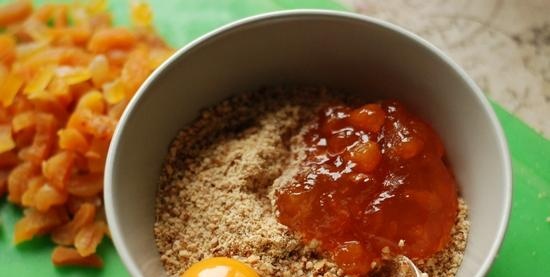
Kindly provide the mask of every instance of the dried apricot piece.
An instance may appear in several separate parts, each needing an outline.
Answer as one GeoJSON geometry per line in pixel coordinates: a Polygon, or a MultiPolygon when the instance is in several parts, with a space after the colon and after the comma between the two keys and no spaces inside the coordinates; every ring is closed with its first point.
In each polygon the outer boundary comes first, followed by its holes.
{"type": "Polygon", "coordinates": [[[74,77],[76,81],[72,83],[74,84],[79,83],[86,80],[90,79],[89,72],[86,67],[92,59],[93,55],[81,48],[75,47],[60,47],[61,51],[59,54],[59,60],[58,60],[60,67],[57,68],[61,70],[55,72],[60,74],[57,76],[68,77],[74,77]],[[69,73],[68,75],[63,73],[69,73]]]}
{"type": "Polygon", "coordinates": [[[86,109],[92,111],[93,113],[100,114],[104,113],[106,107],[104,99],[102,93],[96,90],[93,90],[81,96],[76,107],[76,110],[82,110],[86,109]]]}
{"type": "Polygon", "coordinates": [[[67,187],[68,192],[72,195],[84,197],[88,197],[97,195],[101,193],[103,189],[103,173],[91,173],[84,175],[78,176],[74,176],[69,183],[67,187]]]}
{"type": "Polygon", "coordinates": [[[11,130],[11,126],[7,124],[0,124],[0,153],[8,152],[12,149],[14,149],[16,145],[14,140],[13,139],[11,130]]]}
{"type": "MultiPolygon", "coordinates": [[[[84,82],[88,80],[92,77],[90,72],[87,68],[81,67],[65,66],[61,66],[63,67],[58,67],[56,72],[57,76],[63,79],[67,85],[73,85],[78,84],[84,82]]],[[[85,62],[76,62],[78,64],[83,63],[85,62]]]]}
{"type": "Polygon", "coordinates": [[[50,181],[53,186],[59,189],[64,189],[66,186],[70,176],[72,174],[72,170],[75,160],[75,154],[70,151],[61,151],[44,162],[42,166],[42,172],[45,177],[50,181]]]}
{"type": "Polygon", "coordinates": [[[86,152],[85,156],[87,160],[88,170],[93,173],[99,172],[103,172],[109,145],[109,141],[101,139],[93,139],[90,148],[88,152],[86,152]]]}
{"type": "Polygon", "coordinates": [[[93,83],[96,87],[101,87],[104,83],[108,82],[110,78],[110,74],[109,63],[105,55],[96,55],[89,64],[88,68],[91,74],[91,78],[93,83]]]}
{"type": "Polygon", "coordinates": [[[76,249],[62,246],[58,246],[53,250],[52,257],[52,263],[57,266],[72,266],[95,267],[102,267],[103,263],[100,257],[96,255],[91,255],[84,257],[79,254],[76,249]]]}
{"type": "Polygon", "coordinates": [[[5,26],[22,20],[32,13],[32,6],[30,2],[31,1],[23,0],[20,1],[14,1],[13,3],[7,4],[0,6],[0,26],[5,26]]]}
{"type": "Polygon", "coordinates": [[[37,191],[48,181],[42,176],[35,176],[28,181],[27,188],[23,194],[21,198],[21,204],[26,207],[35,207],[36,201],[35,202],[35,198],[37,191]]]}
{"type": "Polygon", "coordinates": [[[73,128],[68,128],[66,129],[62,129],[58,131],[59,140],[58,144],[60,149],[69,150],[84,154],[89,148],[89,144],[85,136],[77,130],[73,128]]]}
{"type": "Polygon", "coordinates": [[[60,102],[62,106],[66,107],[70,105],[74,99],[75,95],[71,93],[69,85],[66,83],[64,79],[56,77],[55,76],[48,86],[47,90],[55,96],[56,100],[60,102]]]}
{"type": "Polygon", "coordinates": [[[90,40],[88,44],[88,48],[91,52],[100,53],[104,53],[110,50],[117,49],[128,49],[134,46],[137,41],[136,36],[132,32],[127,29],[123,28],[114,27],[100,30],[94,33],[90,40]]]}
{"type": "Polygon", "coordinates": [[[92,34],[91,29],[87,26],[73,26],[69,27],[64,27],[56,28],[51,30],[52,42],[56,44],[63,45],[76,45],[81,46],[85,45],[88,41],[92,34]]]}
{"type": "Polygon", "coordinates": [[[40,41],[49,42],[51,39],[51,31],[45,23],[33,17],[29,17],[22,24],[21,32],[22,32],[29,37],[34,41],[40,41]]]}
{"type": "Polygon", "coordinates": [[[76,235],[74,240],[74,244],[79,254],[85,257],[90,255],[96,252],[96,248],[100,243],[104,236],[106,228],[105,223],[99,221],[92,224],[89,224],[81,228],[76,235]]]}
{"type": "Polygon", "coordinates": [[[26,209],[23,217],[15,225],[15,229],[14,240],[15,244],[32,239],[34,236],[43,234],[48,232],[67,221],[67,216],[66,212],[62,209],[51,209],[45,212],[40,212],[34,209],[26,209]]]}
{"type": "Polygon", "coordinates": [[[44,113],[38,113],[36,116],[36,133],[33,140],[32,145],[24,149],[19,152],[21,159],[32,162],[38,165],[49,155],[55,143],[56,134],[55,134],[57,123],[57,121],[53,115],[44,113]]]}
{"type": "Polygon", "coordinates": [[[55,71],[55,65],[47,65],[39,69],[37,74],[34,74],[33,78],[28,82],[22,92],[27,95],[31,98],[31,95],[39,93],[44,93],[46,88],[53,78],[55,71]]]}
{"type": "Polygon", "coordinates": [[[118,80],[118,79],[108,83],[103,84],[103,90],[106,101],[110,104],[114,104],[118,103],[124,99],[125,99],[126,95],[126,89],[125,87],[120,80],[118,80]]]}
{"type": "Polygon", "coordinates": [[[35,115],[33,111],[27,111],[15,115],[12,120],[12,128],[13,132],[18,132],[24,129],[32,127],[35,125],[35,119],[34,115],[35,115]]]}
{"type": "Polygon", "coordinates": [[[0,101],[4,107],[11,105],[16,95],[21,87],[23,83],[23,79],[15,74],[13,73],[9,73],[5,76],[0,76],[0,91],[3,93],[0,93],[0,101]]]}
{"type": "Polygon", "coordinates": [[[127,100],[123,100],[115,104],[110,107],[108,112],[108,116],[116,120],[119,120],[123,113],[128,103],[128,101],[127,100]]]}
{"type": "Polygon", "coordinates": [[[75,215],[83,204],[91,204],[97,207],[101,207],[102,206],[102,202],[101,195],[97,195],[92,197],[80,197],[72,195],[69,195],[69,197],[66,204],[66,208],[67,208],[69,213],[73,215],[75,215]]]}
{"type": "Polygon", "coordinates": [[[148,55],[148,50],[144,47],[140,47],[130,53],[126,62],[123,67],[120,79],[122,83],[126,89],[126,92],[131,94],[127,96],[132,96],[137,90],[149,75],[152,72],[149,66],[148,55]]]}
{"type": "Polygon", "coordinates": [[[16,53],[15,51],[16,47],[16,43],[15,39],[12,35],[6,34],[0,34],[0,63],[3,63],[7,65],[11,64],[15,59],[16,57],[16,53]]]}
{"type": "Polygon", "coordinates": [[[77,233],[81,228],[85,226],[93,223],[96,215],[96,206],[91,203],[84,203],[79,207],[72,220],[66,224],[55,229],[52,233],[52,240],[56,243],[60,245],[70,245],[74,244],[74,239],[77,233]]]}
{"type": "Polygon", "coordinates": [[[28,183],[32,177],[36,176],[39,172],[37,166],[29,162],[24,162],[14,168],[10,173],[7,180],[8,188],[8,200],[13,203],[21,203],[21,198],[23,194],[27,189],[28,183]]]}
{"type": "Polygon", "coordinates": [[[107,116],[103,115],[94,114],[89,110],[76,110],[71,116],[67,124],[67,127],[76,129],[85,134],[89,134],[99,139],[110,139],[114,132],[116,125],[117,121],[107,116]]]}
{"type": "Polygon", "coordinates": [[[68,195],[65,191],[59,189],[53,186],[48,183],[46,183],[40,187],[36,193],[35,198],[35,206],[37,210],[45,212],[53,206],[64,204],[66,202],[68,195]]]}

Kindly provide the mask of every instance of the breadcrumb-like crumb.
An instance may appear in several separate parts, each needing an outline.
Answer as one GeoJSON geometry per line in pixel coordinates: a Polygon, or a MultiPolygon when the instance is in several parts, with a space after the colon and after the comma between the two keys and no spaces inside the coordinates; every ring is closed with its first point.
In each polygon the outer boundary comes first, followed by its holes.
{"type": "MultiPolygon", "coordinates": [[[[170,275],[177,276],[194,263],[211,256],[225,256],[234,258],[250,265],[262,276],[345,276],[342,270],[315,250],[319,242],[313,241],[306,245],[277,220],[275,204],[277,190],[293,176],[300,161],[304,158],[301,134],[303,125],[315,117],[320,107],[343,96],[327,92],[324,88],[300,87],[296,88],[277,88],[236,96],[202,112],[198,119],[179,133],[170,148],[164,166],[157,198],[156,210],[155,237],[164,267],[170,275]]],[[[454,276],[462,258],[467,236],[466,206],[461,199],[457,225],[453,230],[453,240],[446,249],[431,259],[427,260],[421,268],[431,276],[454,276]]]]}

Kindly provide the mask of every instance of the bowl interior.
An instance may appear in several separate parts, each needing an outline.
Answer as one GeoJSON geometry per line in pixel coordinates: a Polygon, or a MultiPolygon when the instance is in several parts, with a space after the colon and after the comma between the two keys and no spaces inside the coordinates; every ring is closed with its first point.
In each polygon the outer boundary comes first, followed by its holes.
{"type": "Polygon", "coordinates": [[[200,110],[234,94],[274,84],[321,84],[359,94],[368,99],[393,98],[401,100],[415,112],[431,123],[442,137],[463,196],[469,206],[471,226],[469,242],[458,276],[482,276],[490,265],[498,248],[507,222],[511,193],[509,158],[502,132],[486,100],[472,82],[451,62],[438,51],[415,36],[380,21],[345,13],[322,11],[295,11],[264,15],[240,21],[207,35],[181,50],[149,78],[125,113],[112,143],[107,164],[105,195],[108,219],[116,246],[130,272],[135,276],[165,276],[155,244],[152,229],[155,218],[154,201],[162,162],[171,141],[179,130],[195,118],[200,110]]]}

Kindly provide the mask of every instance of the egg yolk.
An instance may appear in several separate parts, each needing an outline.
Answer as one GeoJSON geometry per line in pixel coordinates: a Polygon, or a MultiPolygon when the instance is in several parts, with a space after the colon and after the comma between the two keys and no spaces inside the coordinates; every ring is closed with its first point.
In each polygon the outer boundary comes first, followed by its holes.
{"type": "Polygon", "coordinates": [[[252,268],[245,264],[236,260],[224,257],[216,257],[203,260],[193,265],[186,271],[180,277],[260,277],[252,268]]]}

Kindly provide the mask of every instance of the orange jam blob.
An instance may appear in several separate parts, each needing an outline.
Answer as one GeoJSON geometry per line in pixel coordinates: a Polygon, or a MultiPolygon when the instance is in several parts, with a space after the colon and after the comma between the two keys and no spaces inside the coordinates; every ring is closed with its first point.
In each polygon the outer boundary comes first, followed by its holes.
{"type": "Polygon", "coordinates": [[[236,260],[224,257],[215,257],[206,259],[194,264],[186,271],[180,277],[259,277],[259,275],[251,268],[247,265],[243,263],[236,260]]]}
{"type": "Polygon", "coordinates": [[[457,189],[452,173],[443,160],[444,150],[441,140],[430,126],[406,110],[400,102],[388,101],[380,104],[368,104],[355,109],[344,105],[329,106],[322,111],[317,122],[313,124],[305,135],[307,156],[293,181],[278,192],[277,206],[279,213],[279,221],[303,237],[306,242],[318,240],[320,249],[349,275],[364,275],[370,271],[372,262],[378,262],[382,257],[382,250],[387,246],[392,255],[403,254],[413,259],[430,257],[445,246],[450,239],[450,234],[457,215],[457,189]]]}

